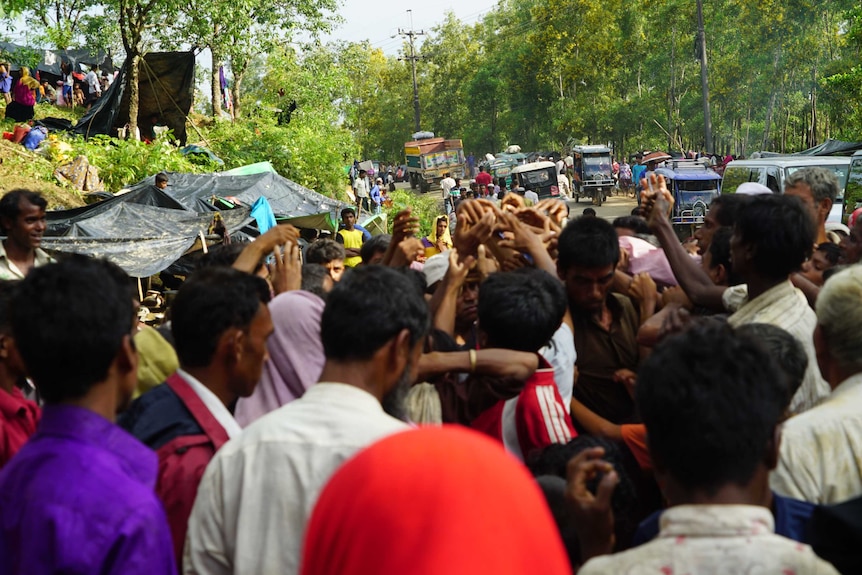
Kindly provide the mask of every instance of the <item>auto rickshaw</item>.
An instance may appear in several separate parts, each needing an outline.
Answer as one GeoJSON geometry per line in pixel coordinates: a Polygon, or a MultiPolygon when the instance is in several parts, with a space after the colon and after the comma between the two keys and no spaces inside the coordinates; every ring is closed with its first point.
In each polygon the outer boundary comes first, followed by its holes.
{"type": "Polygon", "coordinates": [[[654,173],[664,176],[668,190],[674,195],[674,202],[672,218],[673,227],[681,240],[693,235],[696,228],[702,225],[709,206],[713,199],[721,193],[721,176],[699,161],[691,160],[674,160],[661,167],[656,169],[654,173]]]}
{"type": "Polygon", "coordinates": [[[548,198],[560,198],[560,191],[558,181],[556,164],[548,161],[536,162],[517,166],[511,170],[512,179],[517,179],[520,186],[533,191],[537,194],[540,200],[548,198]]]}
{"type": "Polygon", "coordinates": [[[600,206],[606,199],[608,194],[613,190],[614,182],[612,171],[611,151],[609,147],[598,145],[586,145],[582,146],[575,146],[572,151],[574,175],[572,185],[576,203],[582,197],[592,198],[593,203],[600,206]]]}

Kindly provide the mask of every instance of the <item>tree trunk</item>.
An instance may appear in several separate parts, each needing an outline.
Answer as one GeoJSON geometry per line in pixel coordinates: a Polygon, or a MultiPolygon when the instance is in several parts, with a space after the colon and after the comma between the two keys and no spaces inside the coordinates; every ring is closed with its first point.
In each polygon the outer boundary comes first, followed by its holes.
{"type": "Polygon", "coordinates": [[[221,117],[222,106],[222,102],[220,78],[219,70],[222,63],[222,57],[219,51],[211,47],[212,60],[211,89],[212,101],[212,115],[214,119],[221,117]]]}
{"type": "Polygon", "coordinates": [[[241,88],[244,77],[245,70],[238,71],[234,69],[233,78],[233,85],[231,86],[232,102],[233,109],[232,110],[232,115],[234,119],[239,118],[241,113],[241,103],[240,105],[241,88]]]}
{"type": "Polygon", "coordinates": [[[141,57],[139,53],[133,53],[130,64],[130,68],[127,83],[127,88],[129,92],[129,131],[128,138],[139,140],[140,136],[138,127],[139,99],[140,94],[139,87],[139,67],[141,57]]]}

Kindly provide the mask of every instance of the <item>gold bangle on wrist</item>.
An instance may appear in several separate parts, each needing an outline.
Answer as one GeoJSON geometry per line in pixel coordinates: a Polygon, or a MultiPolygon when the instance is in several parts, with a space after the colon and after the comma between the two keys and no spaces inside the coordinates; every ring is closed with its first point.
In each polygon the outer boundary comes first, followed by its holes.
{"type": "Polygon", "coordinates": [[[474,373],[476,369],[477,361],[477,355],[475,349],[470,349],[469,351],[470,369],[470,373],[474,373]]]}

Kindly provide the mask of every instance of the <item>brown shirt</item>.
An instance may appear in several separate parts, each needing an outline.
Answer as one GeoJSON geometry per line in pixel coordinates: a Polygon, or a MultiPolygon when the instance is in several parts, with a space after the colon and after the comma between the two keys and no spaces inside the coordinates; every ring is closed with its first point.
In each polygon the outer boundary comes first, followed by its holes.
{"type": "Polygon", "coordinates": [[[579,376],[573,394],[576,399],[600,416],[616,424],[636,422],[634,402],[623,384],[615,382],[613,378],[615,372],[620,369],[638,370],[639,352],[636,336],[639,325],[638,315],[628,297],[610,293],[606,302],[612,316],[610,330],[605,330],[591,314],[573,313],[575,347],[578,356],[577,365],[579,376]]]}

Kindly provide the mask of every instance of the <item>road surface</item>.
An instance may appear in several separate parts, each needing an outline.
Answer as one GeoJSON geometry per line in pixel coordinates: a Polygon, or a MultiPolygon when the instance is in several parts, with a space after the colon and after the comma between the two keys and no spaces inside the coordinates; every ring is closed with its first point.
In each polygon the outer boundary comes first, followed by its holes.
{"type": "Polygon", "coordinates": [[[580,215],[585,208],[592,207],[596,212],[597,216],[612,222],[617,217],[630,215],[632,209],[637,206],[636,200],[627,196],[619,195],[610,197],[600,206],[593,206],[589,199],[583,198],[577,204],[574,199],[566,200],[570,210],[570,217],[580,215]]]}

